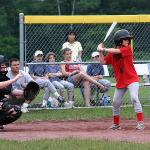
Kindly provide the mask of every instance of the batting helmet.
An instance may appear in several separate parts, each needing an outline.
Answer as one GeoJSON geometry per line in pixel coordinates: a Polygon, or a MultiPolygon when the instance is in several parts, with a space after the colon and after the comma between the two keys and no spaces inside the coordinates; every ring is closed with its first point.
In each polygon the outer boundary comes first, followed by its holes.
{"type": "Polygon", "coordinates": [[[124,29],[120,29],[122,30],[118,30],[114,35],[114,42],[116,46],[120,46],[121,43],[122,45],[122,39],[127,38],[131,39],[134,37],[130,35],[129,31],[128,31],[124,29]]]}

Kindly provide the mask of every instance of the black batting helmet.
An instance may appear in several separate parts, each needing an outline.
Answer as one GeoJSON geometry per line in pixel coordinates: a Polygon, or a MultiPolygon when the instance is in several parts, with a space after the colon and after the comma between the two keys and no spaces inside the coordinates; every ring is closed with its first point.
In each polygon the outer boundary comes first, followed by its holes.
{"type": "Polygon", "coordinates": [[[133,38],[134,37],[130,35],[129,31],[128,31],[124,29],[120,29],[122,30],[118,30],[114,35],[114,42],[116,46],[120,46],[121,43],[122,45],[122,39],[127,38],[129,38],[129,40],[133,38]]]}

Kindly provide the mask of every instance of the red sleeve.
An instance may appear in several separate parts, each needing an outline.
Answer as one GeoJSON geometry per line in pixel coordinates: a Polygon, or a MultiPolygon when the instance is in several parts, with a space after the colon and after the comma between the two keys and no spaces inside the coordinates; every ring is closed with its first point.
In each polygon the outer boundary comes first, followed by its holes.
{"type": "Polygon", "coordinates": [[[132,51],[131,46],[127,46],[125,47],[121,47],[120,50],[122,56],[124,57],[132,55],[132,51]]]}
{"type": "Polygon", "coordinates": [[[108,53],[104,58],[104,59],[106,63],[106,65],[112,64],[112,53],[108,53]]]}

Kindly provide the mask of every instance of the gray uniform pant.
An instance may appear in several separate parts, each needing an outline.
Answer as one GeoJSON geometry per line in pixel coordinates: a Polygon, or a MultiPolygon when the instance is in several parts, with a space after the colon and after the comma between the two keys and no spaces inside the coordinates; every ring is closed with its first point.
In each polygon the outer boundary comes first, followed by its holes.
{"type": "Polygon", "coordinates": [[[63,80],[59,80],[61,81],[53,81],[52,83],[56,88],[57,89],[61,91],[59,92],[64,92],[65,88],[67,89],[68,101],[72,101],[74,97],[74,85],[70,82],[63,80]]]}
{"type": "Polygon", "coordinates": [[[56,89],[54,85],[48,80],[50,79],[36,79],[35,82],[42,88],[44,88],[45,94],[44,92],[43,100],[47,101],[49,98],[51,93],[52,94],[53,94],[54,97],[57,98],[59,97],[59,94],[58,94],[56,89]]]}
{"type": "Polygon", "coordinates": [[[142,112],[142,109],[141,104],[138,97],[139,83],[137,82],[133,82],[135,83],[132,83],[125,88],[121,88],[121,89],[116,88],[115,91],[113,99],[113,106],[112,111],[113,109],[113,115],[115,116],[120,115],[120,107],[122,103],[122,99],[127,90],[128,89],[129,89],[130,97],[131,97],[131,101],[134,107],[135,112],[142,112]]]}

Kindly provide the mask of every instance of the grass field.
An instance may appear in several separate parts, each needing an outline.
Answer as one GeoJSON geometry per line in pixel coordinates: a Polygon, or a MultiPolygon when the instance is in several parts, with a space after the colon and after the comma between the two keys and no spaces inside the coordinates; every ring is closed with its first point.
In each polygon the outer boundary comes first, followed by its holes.
{"type": "MultiPolygon", "coordinates": [[[[30,113],[26,113],[22,115],[22,117],[18,120],[21,121],[25,121],[42,120],[85,120],[90,119],[88,120],[103,118],[108,118],[112,117],[112,112],[111,108],[80,108],[78,109],[61,109],[51,110],[47,110],[31,111],[30,113]]],[[[121,115],[122,118],[132,119],[135,118],[135,113],[132,107],[125,107],[127,108],[122,108],[121,115]]],[[[144,113],[144,115],[146,118],[150,116],[150,108],[148,107],[143,107],[144,113]]]]}
{"type": "MultiPolygon", "coordinates": [[[[126,142],[115,142],[104,140],[84,139],[68,138],[70,139],[41,140],[37,140],[21,142],[16,141],[0,140],[0,150],[98,150],[102,149],[109,150],[149,150],[150,148],[150,143],[148,144],[138,144],[126,142]]],[[[19,122],[39,120],[93,120],[103,118],[111,118],[112,116],[112,112],[111,108],[77,108],[73,109],[64,109],[48,110],[30,111],[30,113],[23,114],[21,118],[18,120],[19,122]]],[[[135,116],[134,109],[131,107],[123,107],[121,113],[121,118],[133,119],[135,116]]],[[[148,95],[149,97],[149,88],[141,88],[139,94],[141,98],[140,98],[143,104],[144,103],[149,104],[148,95]]],[[[76,105],[82,106],[84,105],[82,97],[78,88],[75,92],[76,98],[76,105]]],[[[144,113],[144,115],[147,119],[150,115],[150,107],[143,107],[144,113]]],[[[41,91],[37,98],[34,102],[35,103],[41,102],[43,93],[43,91],[41,91]]],[[[125,103],[128,103],[129,99],[129,96],[127,92],[125,99],[125,103]]],[[[109,94],[112,98],[114,90],[114,88],[112,88],[109,92],[109,94]]],[[[0,136],[2,136],[1,134],[0,132],[0,136]]]]}
{"type": "Polygon", "coordinates": [[[150,148],[150,144],[138,144],[122,142],[114,142],[103,140],[92,140],[70,139],[58,139],[56,140],[38,140],[22,142],[12,141],[1,140],[0,143],[0,149],[3,150],[149,150],[150,148]]]}
{"type": "MultiPolygon", "coordinates": [[[[52,150],[98,150],[102,149],[121,150],[149,150],[150,148],[150,144],[138,144],[126,142],[114,142],[103,140],[85,139],[87,140],[76,139],[72,139],[68,138],[70,139],[65,139],[45,140],[37,140],[21,142],[16,141],[0,140],[0,150],[52,150]]],[[[23,121],[44,120],[91,120],[103,118],[108,118],[112,117],[112,115],[111,108],[88,108],[90,109],[84,108],[80,108],[82,109],[74,109],[54,110],[50,110],[32,111],[29,113],[23,114],[21,118],[18,121],[24,122],[23,121]]],[[[135,118],[135,114],[133,108],[122,108],[121,115],[122,118],[126,118],[130,119],[135,118]]],[[[149,117],[150,115],[150,111],[149,107],[144,107],[144,113],[145,117],[149,117]]]]}
{"type": "MultiPolygon", "coordinates": [[[[142,104],[145,105],[150,105],[150,87],[140,87],[139,92],[139,98],[142,104]]],[[[75,106],[79,107],[83,107],[84,105],[84,103],[83,96],[82,96],[79,88],[75,88],[75,106]]],[[[131,104],[130,96],[128,90],[123,98],[123,105],[127,105],[131,104]]],[[[41,90],[38,96],[32,103],[32,104],[36,103],[40,103],[42,102],[43,92],[45,91],[41,90]]],[[[109,97],[110,95],[111,101],[113,98],[113,96],[115,88],[113,86],[108,92],[109,97]]]]}

